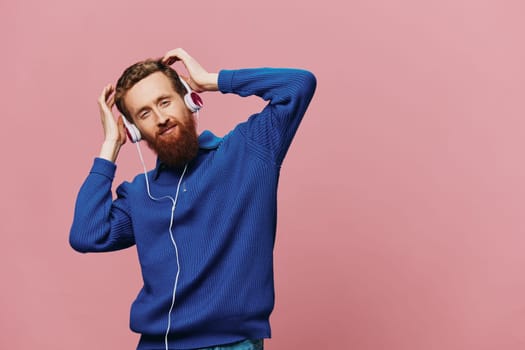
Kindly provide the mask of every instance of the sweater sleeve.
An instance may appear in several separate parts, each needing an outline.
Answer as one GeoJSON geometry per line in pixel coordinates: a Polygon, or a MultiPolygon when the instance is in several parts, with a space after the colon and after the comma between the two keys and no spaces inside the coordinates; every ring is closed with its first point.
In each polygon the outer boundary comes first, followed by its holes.
{"type": "Polygon", "coordinates": [[[305,70],[285,68],[256,68],[254,69],[228,70],[221,70],[219,74],[219,90],[223,93],[233,93],[243,96],[256,95],[269,102],[261,112],[253,115],[244,123],[240,124],[238,128],[250,141],[263,148],[263,154],[267,154],[271,161],[280,166],[285,156],[305,112],[313,96],[316,86],[316,77],[310,72],[305,70]]]}
{"type": "Polygon", "coordinates": [[[77,197],[72,226],[70,231],[69,242],[73,249],[80,252],[95,252],[112,251],[126,248],[135,244],[129,212],[129,207],[126,200],[126,192],[124,186],[120,186],[117,190],[117,198],[113,202],[111,188],[116,168],[114,163],[100,158],[96,158],[89,174],[82,186],[77,197]]]}

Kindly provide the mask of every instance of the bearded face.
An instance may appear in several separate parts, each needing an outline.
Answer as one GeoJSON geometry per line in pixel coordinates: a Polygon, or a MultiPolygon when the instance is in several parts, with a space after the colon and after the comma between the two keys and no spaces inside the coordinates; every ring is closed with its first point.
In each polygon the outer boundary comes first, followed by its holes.
{"type": "Polygon", "coordinates": [[[143,138],[151,149],[156,153],[161,161],[170,167],[182,167],[196,156],[199,148],[194,117],[185,104],[181,96],[175,91],[171,82],[162,72],[155,72],[138,82],[125,94],[124,101],[134,123],[138,127],[143,138]]]}
{"type": "Polygon", "coordinates": [[[168,166],[175,168],[182,167],[196,157],[198,152],[199,147],[195,124],[193,117],[187,119],[185,124],[180,123],[172,119],[167,119],[165,125],[161,125],[155,135],[154,139],[146,139],[148,145],[158,156],[161,161],[168,166]]]}

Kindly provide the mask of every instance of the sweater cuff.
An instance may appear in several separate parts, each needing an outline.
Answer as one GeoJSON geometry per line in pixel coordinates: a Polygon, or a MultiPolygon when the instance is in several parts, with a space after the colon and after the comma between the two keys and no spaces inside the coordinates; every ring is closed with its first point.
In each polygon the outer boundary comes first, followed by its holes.
{"type": "Polygon", "coordinates": [[[94,173],[102,175],[107,177],[112,180],[114,177],[116,170],[116,164],[108,160],[101,158],[95,158],[95,159],[92,167],[90,173],[94,173]]]}
{"type": "Polygon", "coordinates": [[[222,70],[219,72],[218,81],[218,86],[219,90],[223,93],[232,93],[233,91],[232,82],[235,71],[233,70],[222,70]]]}

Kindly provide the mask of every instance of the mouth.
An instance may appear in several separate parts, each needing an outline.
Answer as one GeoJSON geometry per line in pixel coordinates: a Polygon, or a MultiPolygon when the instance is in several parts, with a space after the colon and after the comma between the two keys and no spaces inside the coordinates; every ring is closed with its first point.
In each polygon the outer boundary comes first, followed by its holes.
{"type": "Polygon", "coordinates": [[[168,135],[174,132],[177,126],[177,124],[173,124],[169,126],[160,130],[158,134],[159,136],[163,136],[168,135]]]}

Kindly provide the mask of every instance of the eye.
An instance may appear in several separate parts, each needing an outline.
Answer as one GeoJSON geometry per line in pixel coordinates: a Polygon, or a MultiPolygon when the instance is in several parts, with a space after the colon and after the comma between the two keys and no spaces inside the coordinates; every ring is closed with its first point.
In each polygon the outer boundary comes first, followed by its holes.
{"type": "Polygon", "coordinates": [[[139,118],[142,119],[144,119],[148,117],[150,113],[149,110],[146,110],[139,114],[139,118]]]}
{"type": "Polygon", "coordinates": [[[161,105],[162,107],[166,107],[169,106],[171,101],[167,99],[161,101],[161,105]]]}

